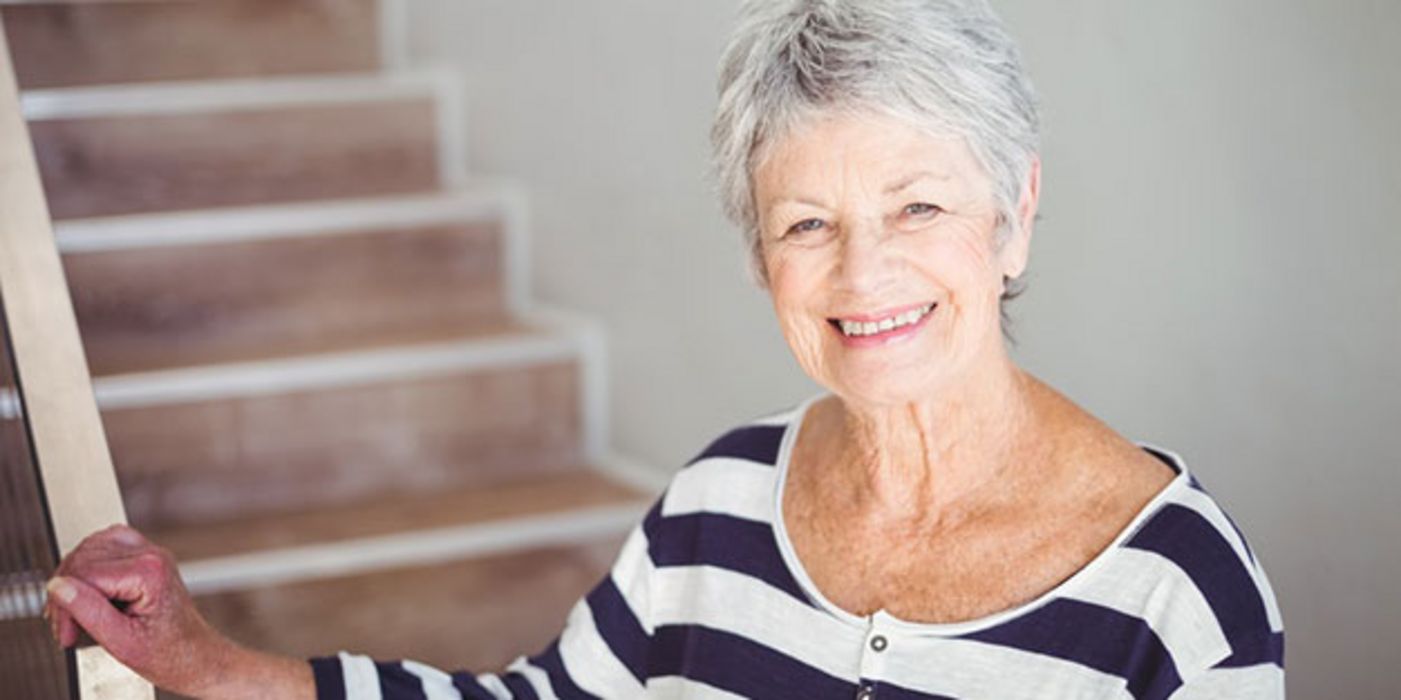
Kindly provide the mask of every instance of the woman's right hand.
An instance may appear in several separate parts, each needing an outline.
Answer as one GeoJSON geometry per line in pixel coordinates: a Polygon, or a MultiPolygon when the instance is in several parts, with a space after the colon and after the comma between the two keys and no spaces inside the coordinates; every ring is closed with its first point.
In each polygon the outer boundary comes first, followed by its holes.
{"type": "Polygon", "coordinates": [[[237,645],[214,630],[198,612],[180,577],[173,555],[128,526],[115,525],[85,538],[62,562],[48,586],[49,597],[44,608],[55,637],[64,648],[77,643],[80,627],[119,661],[157,686],[191,697],[204,698],[269,697],[290,698],[315,696],[308,663],[257,653],[237,645]]]}

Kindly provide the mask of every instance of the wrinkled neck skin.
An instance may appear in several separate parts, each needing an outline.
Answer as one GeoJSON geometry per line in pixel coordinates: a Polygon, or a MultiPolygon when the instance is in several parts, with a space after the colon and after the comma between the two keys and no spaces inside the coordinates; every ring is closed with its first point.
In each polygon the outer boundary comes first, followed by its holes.
{"type": "Polygon", "coordinates": [[[839,429],[830,432],[840,442],[824,452],[831,457],[829,474],[841,488],[842,498],[874,524],[926,528],[948,526],[981,506],[1012,497],[1012,483],[1019,481],[1016,465],[1025,463],[1035,424],[1032,397],[1034,380],[1014,364],[999,341],[977,366],[959,374],[956,382],[941,387],[937,394],[921,400],[895,405],[872,405],[844,397],[837,403],[839,429]]]}

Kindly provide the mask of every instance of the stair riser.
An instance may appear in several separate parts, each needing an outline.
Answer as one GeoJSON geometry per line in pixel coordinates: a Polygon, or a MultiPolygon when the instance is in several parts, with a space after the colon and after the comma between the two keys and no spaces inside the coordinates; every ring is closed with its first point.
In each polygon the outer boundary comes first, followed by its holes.
{"type": "Polygon", "coordinates": [[[503,227],[496,221],[214,244],[106,251],[64,255],[64,264],[92,372],[98,375],[389,344],[452,330],[464,332],[504,325],[507,313],[502,272],[503,227]]]}
{"type": "Polygon", "coordinates": [[[518,479],[577,467],[582,463],[579,366],[569,360],[354,386],[106,410],[102,414],[131,521],[138,526],[154,528],[356,501],[389,491],[408,493],[518,479]]]}
{"type": "Polygon", "coordinates": [[[388,571],[373,574],[199,597],[196,602],[214,626],[244,644],[296,657],[331,655],[343,649],[383,659],[410,658],[442,668],[489,672],[499,670],[518,655],[538,652],[561,631],[571,606],[604,576],[622,543],[619,537],[595,544],[541,549],[450,564],[388,571]]]}
{"type": "Polygon", "coordinates": [[[372,0],[340,0],[334,3],[299,0],[227,0],[219,2],[167,2],[57,3],[4,7],[3,16],[22,89],[179,79],[188,80],[373,70],[380,67],[378,5],[372,0]]]}
{"type": "Polygon", "coordinates": [[[441,183],[438,155],[438,129],[433,98],[425,97],[283,106],[209,112],[144,114],[34,119],[29,126],[52,216],[58,219],[422,192],[437,189],[441,183]]]}

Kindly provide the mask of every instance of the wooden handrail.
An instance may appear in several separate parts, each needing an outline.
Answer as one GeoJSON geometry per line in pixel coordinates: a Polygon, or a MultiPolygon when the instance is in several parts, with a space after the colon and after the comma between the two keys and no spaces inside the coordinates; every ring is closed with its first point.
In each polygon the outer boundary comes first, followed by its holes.
{"type": "MultiPolygon", "coordinates": [[[[33,446],[48,503],[52,529],[60,555],[67,555],[87,534],[126,519],[90,379],[28,131],[21,112],[19,95],[3,24],[0,17],[0,300],[8,323],[14,366],[23,395],[33,446]]],[[[151,687],[97,646],[77,650],[78,693],[85,700],[130,700],[154,698],[151,687]]]]}

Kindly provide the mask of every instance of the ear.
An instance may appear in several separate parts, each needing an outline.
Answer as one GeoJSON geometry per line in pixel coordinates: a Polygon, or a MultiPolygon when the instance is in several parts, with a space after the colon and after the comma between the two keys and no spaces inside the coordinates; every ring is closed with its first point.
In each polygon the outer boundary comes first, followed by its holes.
{"type": "Polygon", "coordinates": [[[1041,162],[1038,154],[1032,158],[1027,177],[1017,207],[1018,229],[1004,244],[1000,252],[1004,276],[1013,279],[1019,278],[1025,271],[1028,264],[1030,245],[1039,205],[1041,178],[1041,162]]]}

